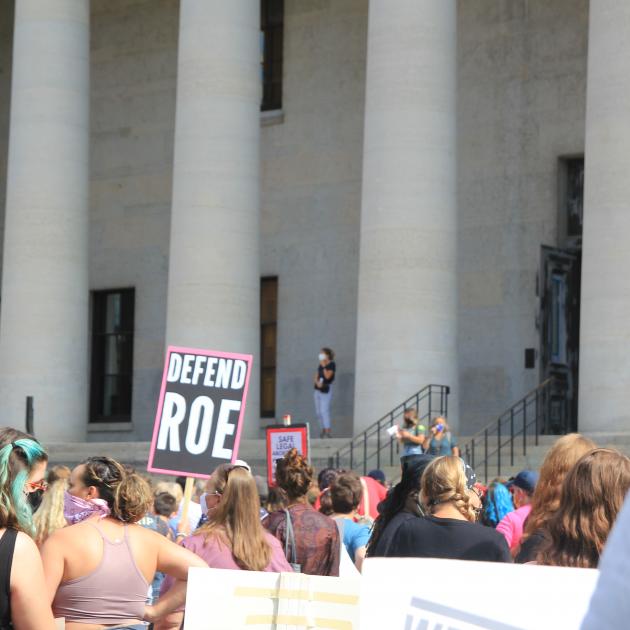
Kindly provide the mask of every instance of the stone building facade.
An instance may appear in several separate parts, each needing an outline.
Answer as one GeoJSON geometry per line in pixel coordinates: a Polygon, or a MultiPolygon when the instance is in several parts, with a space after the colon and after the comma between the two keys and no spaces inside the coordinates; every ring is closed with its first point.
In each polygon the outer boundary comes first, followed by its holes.
{"type": "Polygon", "coordinates": [[[630,414],[622,378],[629,368],[624,345],[630,336],[630,321],[625,315],[630,273],[625,235],[630,233],[625,199],[630,68],[626,54],[630,8],[619,0],[483,0],[286,0],[279,2],[281,75],[280,103],[261,112],[261,49],[267,52],[259,0],[10,0],[0,3],[0,228],[3,234],[0,327],[0,408],[3,423],[21,425],[26,395],[34,397],[37,434],[49,440],[146,440],[151,434],[166,343],[255,354],[246,432],[252,437],[287,412],[297,419],[313,420],[312,379],[320,346],[333,347],[338,357],[332,413],[336,435],[355,434],[428,382],[451,386],[450,419],[460,434],[471,434],[551,374],[560,374],[567,384],[574,426],[624,431],[630,414]]]}

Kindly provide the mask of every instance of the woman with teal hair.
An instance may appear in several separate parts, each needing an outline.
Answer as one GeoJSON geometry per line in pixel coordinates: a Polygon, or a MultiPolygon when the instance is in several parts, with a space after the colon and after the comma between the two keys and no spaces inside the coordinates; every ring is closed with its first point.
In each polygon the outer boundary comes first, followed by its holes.
{"type": "Polygon", "coordinates": [[[504,484],[499,481],[493,481],[490,485],[484,501],[484,506],[482,516],[482,522],[486,525],[496,528],[497,524],[502,520],[505,515],[511,512],[515,509],[510,492],[504,484]]]}
{"type": "Polygon", "coordinates": [[[51,608],[43,594],[46,588],[42,564],[38,549],[31,537],[34,531],[30,496],[45,489],[44,480],[48,457],[41,445],[31,436],[11,428],[0,428],[0,630],[12,628],[16,630],[54,630],[55,626],[51,608]]]}

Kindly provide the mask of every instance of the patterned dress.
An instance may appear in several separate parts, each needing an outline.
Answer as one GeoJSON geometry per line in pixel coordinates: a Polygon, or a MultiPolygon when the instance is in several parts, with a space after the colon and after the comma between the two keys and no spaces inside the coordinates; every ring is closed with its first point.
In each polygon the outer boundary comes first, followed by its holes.
{"type": "MultiPolygon", "coordinates": [[[[310,505],[302,504],[296,504],[289,508],[296,544],[296,553],[297,563],[301,565],[302,572],[311,575],[334,576],[339,576],[340,543],[338,530],[334,520],[314,510],[310,505]]],[[[282,544],[283,550],[285,545],[286,517],[284,511],[278,511],[270,514],[262,523],[282,544]]]]}

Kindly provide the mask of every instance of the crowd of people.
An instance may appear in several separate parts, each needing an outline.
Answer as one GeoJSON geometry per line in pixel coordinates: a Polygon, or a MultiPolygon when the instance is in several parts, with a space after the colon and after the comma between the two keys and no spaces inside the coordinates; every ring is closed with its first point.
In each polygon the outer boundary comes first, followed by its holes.
{"type": "Polygon", "coordinates": [[[187,518],[183,513],[183,480],[156,483],[140,473],[106,456],[91,457],[73,469],[57,465],[48,471],[46,449],[33,437],[10,428],[0,429],[0,559],[0,627],[21,630],[53,630],[56,618],[64,618],[67,630],[102,630],[106,628],[138,630],[150,624],[157,630],[176,630],[182,627],[188,571],[192,566],[245,571],[297,572],[327,576],[359,576],[366,557],[412,557],[524,563],[572,567],[596,568],[630,485],[630,459],[616,450],[598,447],[589,439],[577,434],[563,436],[550,448],[539,472],[525,469],[510,479],[496,479],[484,487],[469,465],[454,452],[454,438],[446,435],[444,418],[432,423],[434,436],[420,442],[417,417],[410,413],[398,438],[421,447],[420,451],[403,450],[400,482],[389,488],[380,470],[363,477],[349,470],[324,469],[318,474],[294,448],[277,462],[276,485],[271,488],[244,461],[221,465],[196,486],[196,500],[189,506],[187,518]],[[430,443],[437,433],[444,433],[438,444],[439,453],[431,454],[430,443]]]}

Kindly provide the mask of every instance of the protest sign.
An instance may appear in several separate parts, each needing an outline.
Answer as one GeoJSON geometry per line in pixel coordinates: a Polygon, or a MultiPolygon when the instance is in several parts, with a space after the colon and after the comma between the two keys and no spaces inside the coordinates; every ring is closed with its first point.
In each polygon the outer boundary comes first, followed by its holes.
{"type": "Polygon", "coordinates": [[[260,630],[273,630],[293,628],[334,628],[344,630],[359,630],[359,603],[360,577],[346,578],[314,576],[298,573],[277,573],[198,568],[191,568],[188,575],[184,630],[231,630],[238,628],[254,627],[260,630]],[[209,607],[209,593],[212,601],[209,607]]]}
{"type": "Polygon", "coordinates": [[[435,628],[449,628],[453,630],[543,630],[547,629],[578,630],[585,613],[598,576],[597,570],[434,559],[388,558],[367,558],[362,565],[361,629],[386,628],[390,630],[431,630],[435,628]]]}
{"type": "Polygon", "coordinates": [[[275,485],[275,473],[277,460],[282,458],[291,448],[296,448],[301,455],[308,459],[309,451],[309,424],[295,424],[293,425],[271,425],[266,428],[267,460],[268,485],[275,485]]]}
{"type": "Polygon", "coordinates": [[[236,460],[240,440],[252,360],[252,356],[223,352],[177,347],[168,347],[149,458],[148,471],[154,472],[205,478],[220,464],[236,460]]]}

